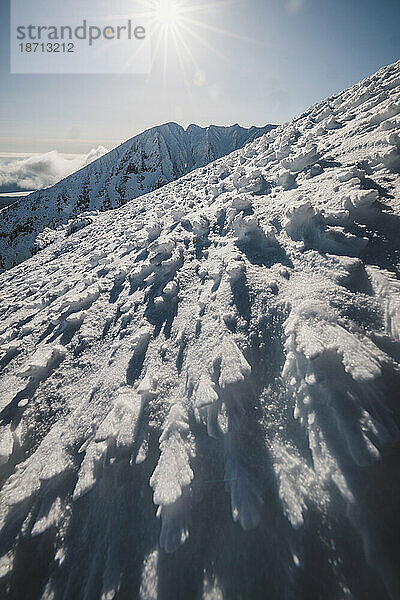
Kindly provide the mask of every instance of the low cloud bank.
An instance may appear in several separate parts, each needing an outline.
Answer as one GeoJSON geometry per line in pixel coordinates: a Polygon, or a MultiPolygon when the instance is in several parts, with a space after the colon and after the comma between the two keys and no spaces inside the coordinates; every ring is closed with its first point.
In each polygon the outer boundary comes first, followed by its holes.
{"type": "Polygon", "coordinates": [[[23,190],[35,190],[51,186],[67,176],[80,169],[105,154],[108,150],[104,146],[99,146],[84,155],[62,155],[56,150],[40,155],[34,155],[28,158],[21,159],[9,158],[0,159],[0,192],[7,192],[23,190]]]}

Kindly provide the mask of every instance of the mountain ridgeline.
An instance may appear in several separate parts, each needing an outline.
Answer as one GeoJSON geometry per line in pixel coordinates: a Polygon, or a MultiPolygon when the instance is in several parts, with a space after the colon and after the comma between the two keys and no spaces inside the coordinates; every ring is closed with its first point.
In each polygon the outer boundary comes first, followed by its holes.
{"type": "Polygon", "coordinates": [[[0,226],[0,269],[7,269],[28,258],[53,238],[49,231],[35,244],[36,237],[47,228],[52,230],[65,223],[72,217],[88,211],[102,211],[122,206],[128,201],[155,190],[175,180],[189,172],[243,147],[247,143],[272,130],[275,126],[243,128],[238,125],[227,127],[211,126],[205,129],[193,124],[186,129],[175,123],[168,123],[150,129],[134,137],[92,163],[49,188],[35,192],[2,211],[0,226]]]}

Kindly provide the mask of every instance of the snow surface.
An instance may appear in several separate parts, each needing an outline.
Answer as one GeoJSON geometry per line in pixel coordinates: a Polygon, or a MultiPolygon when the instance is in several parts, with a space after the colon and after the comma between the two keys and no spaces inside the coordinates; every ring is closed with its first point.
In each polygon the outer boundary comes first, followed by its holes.
{"type": "Polygon", "coordinates": [[[68,170],[72,174],[50,188],[39,190],[15,203],[7,202],[11,207],[1,213],[0,226],[0,270],[7,269],[28,258],[52,240],[53,233],[49,233],[69,220],[87,211],[102,211],[121,206],[130,200],[160,187],[191,171],[244,146],[248,142],[273,129],[275,126],[243,128],[238,125],[227,127],[211,126],[205,129],[191,124],[186,130],[173,122],[150,129],[135,137],[108,153],[102,146],[92,151],[85,157],[84,167],[81,157],[73,161],[67,160],[54,151],[38,157],[32,157],[15,165],[16,174],[26,177],[25,169],[38,178],[43,177],[43,164],[48,172],[47,179],[54,179],[54,173],[68,170]],[[73,167],[78,161],[84,168],[73,167]],[[44,231],[39,241],[36,237],[44,231]]]}
{"type": "Polygon", "coordinates": [[[1,477],[0,595],[16,599],[151,599],[396,600],[399,596],[399,479],[400,295],[399,270],[400,176],[400,65],[399,61],[225,157],[116,210],[81,217],[78,222],[53,233],[51,243],[37,255],[1,275],[1,477]]]}

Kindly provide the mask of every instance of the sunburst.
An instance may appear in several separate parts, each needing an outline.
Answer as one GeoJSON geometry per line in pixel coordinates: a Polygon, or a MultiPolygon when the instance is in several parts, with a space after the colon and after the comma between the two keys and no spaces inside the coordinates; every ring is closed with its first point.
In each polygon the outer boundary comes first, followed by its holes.
{"type": "MultiPolygon", "coordinates": [[[[187,92],[191,94],[193,86],[193,80],[196,73],[203,72],[198,63],[202,61],[202,54],[198,49],[202,47],[207,57],[214,55],[223,60],[229,60],[226,56],[210,42],[212,35],[248,40],[248,38],[217,26],[217,22],[221,19],[224,10],[243,0],[212,0],[208,2],[201,0],[136,0],[135,18],[145,18],[148,27],[151,46],[151,68],[148,78],[151,78],[157,65],[161,65],[163,82],[162,92],[166,92],[167,80],[170,66],[178,67],[183,82],[187,92]]],[[[221,44],[215,44],[221,49],[221,44]]],[[[127,60],[133,60],[132,56],[127,60]]]]}
{"type": "Polygon", "coordinates": [[[210,33],[232,37],[238,37],[231,32],[217,27],[214,22],[215,15],[238,0],[215,0],[211,2],[200,2],[193,0],[148,0],[148,8],[147,15],[151,29],[152,47],[152,64],[162,64],[164,85],[166,84],[169,58],[177,57],[183,81],[188,91],[192,88],[191,81],[194,73],[199,72],[198,56],[192,51],[195,45],[202,45],[208,54],[212,53],[225,60],[225,56],[212,45],[208,34],[205,42],[204,34],[210,33]]]}
{"type": "Polygon", "coordinates": [[[161,29],[171,31],[177,31],[182,26],[185,12],[185,6],[183,2],[179,0],[156,0],[154,3],[150,11],[150,16],[161,29]]]}

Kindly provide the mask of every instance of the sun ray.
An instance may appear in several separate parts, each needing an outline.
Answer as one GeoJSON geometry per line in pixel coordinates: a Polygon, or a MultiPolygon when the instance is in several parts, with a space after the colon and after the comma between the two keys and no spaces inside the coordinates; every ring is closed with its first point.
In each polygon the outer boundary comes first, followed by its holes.
{"type": "Polygon", "coordinates": [[[182,52],[182,48],[177,39],[179,34],[177,32],[173,32],[173,40],[176,50],[181,71],[183,78],[186,91],[190,98],[193,94],[192,92],[192,88],[189,84],[187,73],[183,60],[182,52]]]}
{"type": "Polygon", "coordinates": [[[210,32],[217,33],[221,35],[236,39],[239,39],[243,41],[252,41],[252,38],[238,34],[222,28],[206,23],[202,21],[193,19],[189,17],[185,17],[184,21],[187,24],[204,29],[210,32]]]}
{"type": "Polygon", "coordinates": [[[193,0],[139,0],[141,14],[147,21],[151,43],[151,70],[146,80],[149,84],[158,65],[161,79],[163,98],[165,95],[168,83],[168,74],[177,69],[188,94],[192,95],[195,73],[204,71],[204,65],[199,65],[204,48],[222,61],[226,61],[228,57],[215,46],[207,33],[247,41],[248,38],[217,26],[218,19],[221,15],[221,11],[237,3],[240,0],[216,0],[198,3],[193,0]]]}
{"type": "Polygon", "coordinates": [[[204,47],[222,60],[227,61],[228,59],[223,53],[216,49],[214,45],[212,45],[209,41],[205,42],[203,38],[198,34],[196,33],[194,29],[187,26],[185,22],[183,22],[182,27],[187,33],[189,35],[195,39],[204,47]]]}

